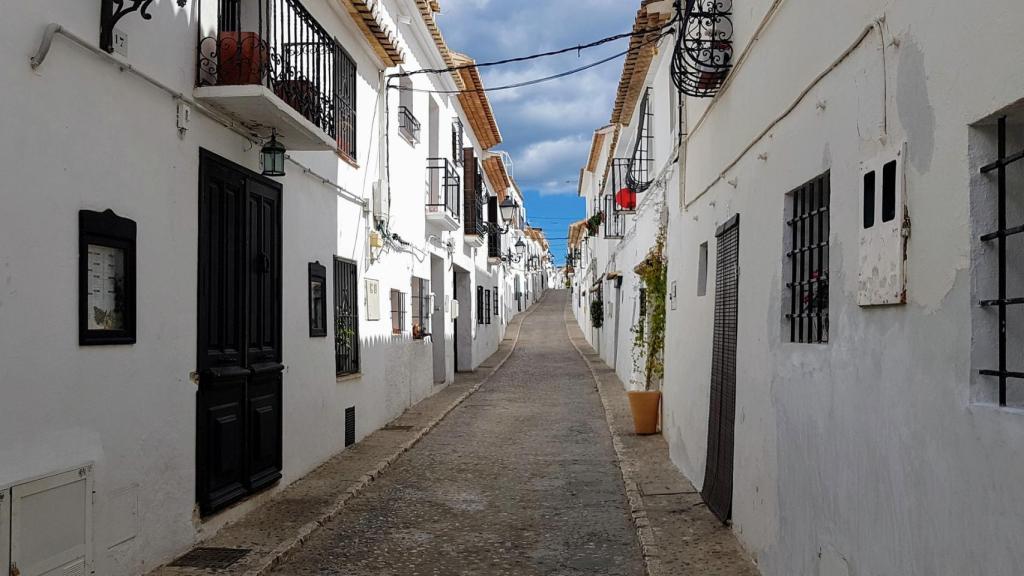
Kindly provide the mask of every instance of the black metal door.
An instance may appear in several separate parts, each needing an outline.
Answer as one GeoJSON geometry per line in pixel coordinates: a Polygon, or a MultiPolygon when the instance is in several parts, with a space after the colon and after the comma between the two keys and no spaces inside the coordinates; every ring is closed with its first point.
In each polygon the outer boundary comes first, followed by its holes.
{"type": "Polygon", "coordinates": [[[701,494],[709,509],[723,522],[727,522],[731,515],[733,480],[734,442],[736,395],[736,352],[738,309],[739,265],[739,218],[737,214],[717,231],[716,285],[707,456],[705,478],[701,494]]]}
{"type": "Polygon", "coordinates": [[[201,513],[205,516],[275,482],[281,477],[282,424],[281,419],[282,370],[281,358],[281,186],[203,150],[200,157],[200,176],[198,302],[197,490],[201,513]]]}

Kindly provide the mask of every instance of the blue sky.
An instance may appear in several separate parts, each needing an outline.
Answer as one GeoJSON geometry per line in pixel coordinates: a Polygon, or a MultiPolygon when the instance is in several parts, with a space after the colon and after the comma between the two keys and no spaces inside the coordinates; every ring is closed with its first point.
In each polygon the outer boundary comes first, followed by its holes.
{"type": "MultiPolygon", "coordinates": [[[[586,161],[593,131],[609,122],[622,63],[621,58],[572,76],[539,85],[488,94],[505,142],[495,149],[507,150],[514,159],[514,177],[525,193],[530,224],[544,229],[551,242],[551,249],[560,263],[565,256],[567,224],[584,216],[585,206],[576,196],[579,170],[586,161]]],[[[439,21],[449,46],[481,62],[509,58],[581,44],[630,30],[639,0],[442,0],[439,21]]],[[[480,70],[486,86],[491,87],[542,77],[573,69],[625,50],[629,40],[622,40],[583,52],[480,70]]]]}

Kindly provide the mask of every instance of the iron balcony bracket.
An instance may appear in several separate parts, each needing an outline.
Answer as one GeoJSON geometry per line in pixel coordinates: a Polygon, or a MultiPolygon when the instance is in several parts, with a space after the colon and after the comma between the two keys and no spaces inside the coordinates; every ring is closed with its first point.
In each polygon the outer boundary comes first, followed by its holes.
{"type": "MultiPolygon", "coordinates": [[[[113,43],[113,30],[119,20],[130,13],[138,11],[144,20],[150,20],[153,16],[147,11],[154,0],[101,0],[100,48],[111,54],[114,48],[113,43]]],[[[188,0],[176,0],[178,7],[184,7],[188,0]]]]}

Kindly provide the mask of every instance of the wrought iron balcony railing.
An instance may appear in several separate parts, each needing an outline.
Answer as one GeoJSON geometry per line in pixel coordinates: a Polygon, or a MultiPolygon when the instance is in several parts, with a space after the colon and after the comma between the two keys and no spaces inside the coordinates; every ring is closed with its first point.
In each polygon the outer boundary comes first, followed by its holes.
{"type": "Polygon", "coordinates": [[[609,239],[620,239],[624,237],[626,226],[626,215],[615,209],[615,199],[613,194],[607,194],[604,198],[603,224],[604,230],[604,238],[609,239]]]}
{"type": "Polygon", "coordinates": [[[460,200],[461,181],[453,164],[447,158],[427,158],[427,198],[426,205],[428,214],[434,214],[445,213],[455,220],[460,220],[461,215],[460,200]]]}
{"type": "Polygon", "coordinates": [[[410,141],[417,143],[419,142],[421,124],[414,116],[409,108],[405,106],[399,106],[398,111],[398,125],[400,133],[410,141]]]}
{"type": "Polygon", "coordinates": [[[337,138],[340,100],[344,73],[343,63],[349,60],[338,43],[302,5],[298,0],[200,0],[198,9],[201,34],[197,54],[197,86],[262,85],[269,89],[292,108],[333,138],[337,138]]]}

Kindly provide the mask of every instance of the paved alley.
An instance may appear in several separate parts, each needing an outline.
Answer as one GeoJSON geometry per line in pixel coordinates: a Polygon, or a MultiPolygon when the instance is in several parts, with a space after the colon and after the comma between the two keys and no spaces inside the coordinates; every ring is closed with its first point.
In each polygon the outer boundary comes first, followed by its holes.
{"type": "Polygon", "coordinates": [[[643,564],[602,406],[587,365],[568,341],[564,317],[566,292],[554,290],[523,321],[519,344],[510,358],[478,392],[468,398],[437,427],[276,570],[275,574],[331,574],[368,576],[391,574],[478,574],[643,575],[643,564]]]}

